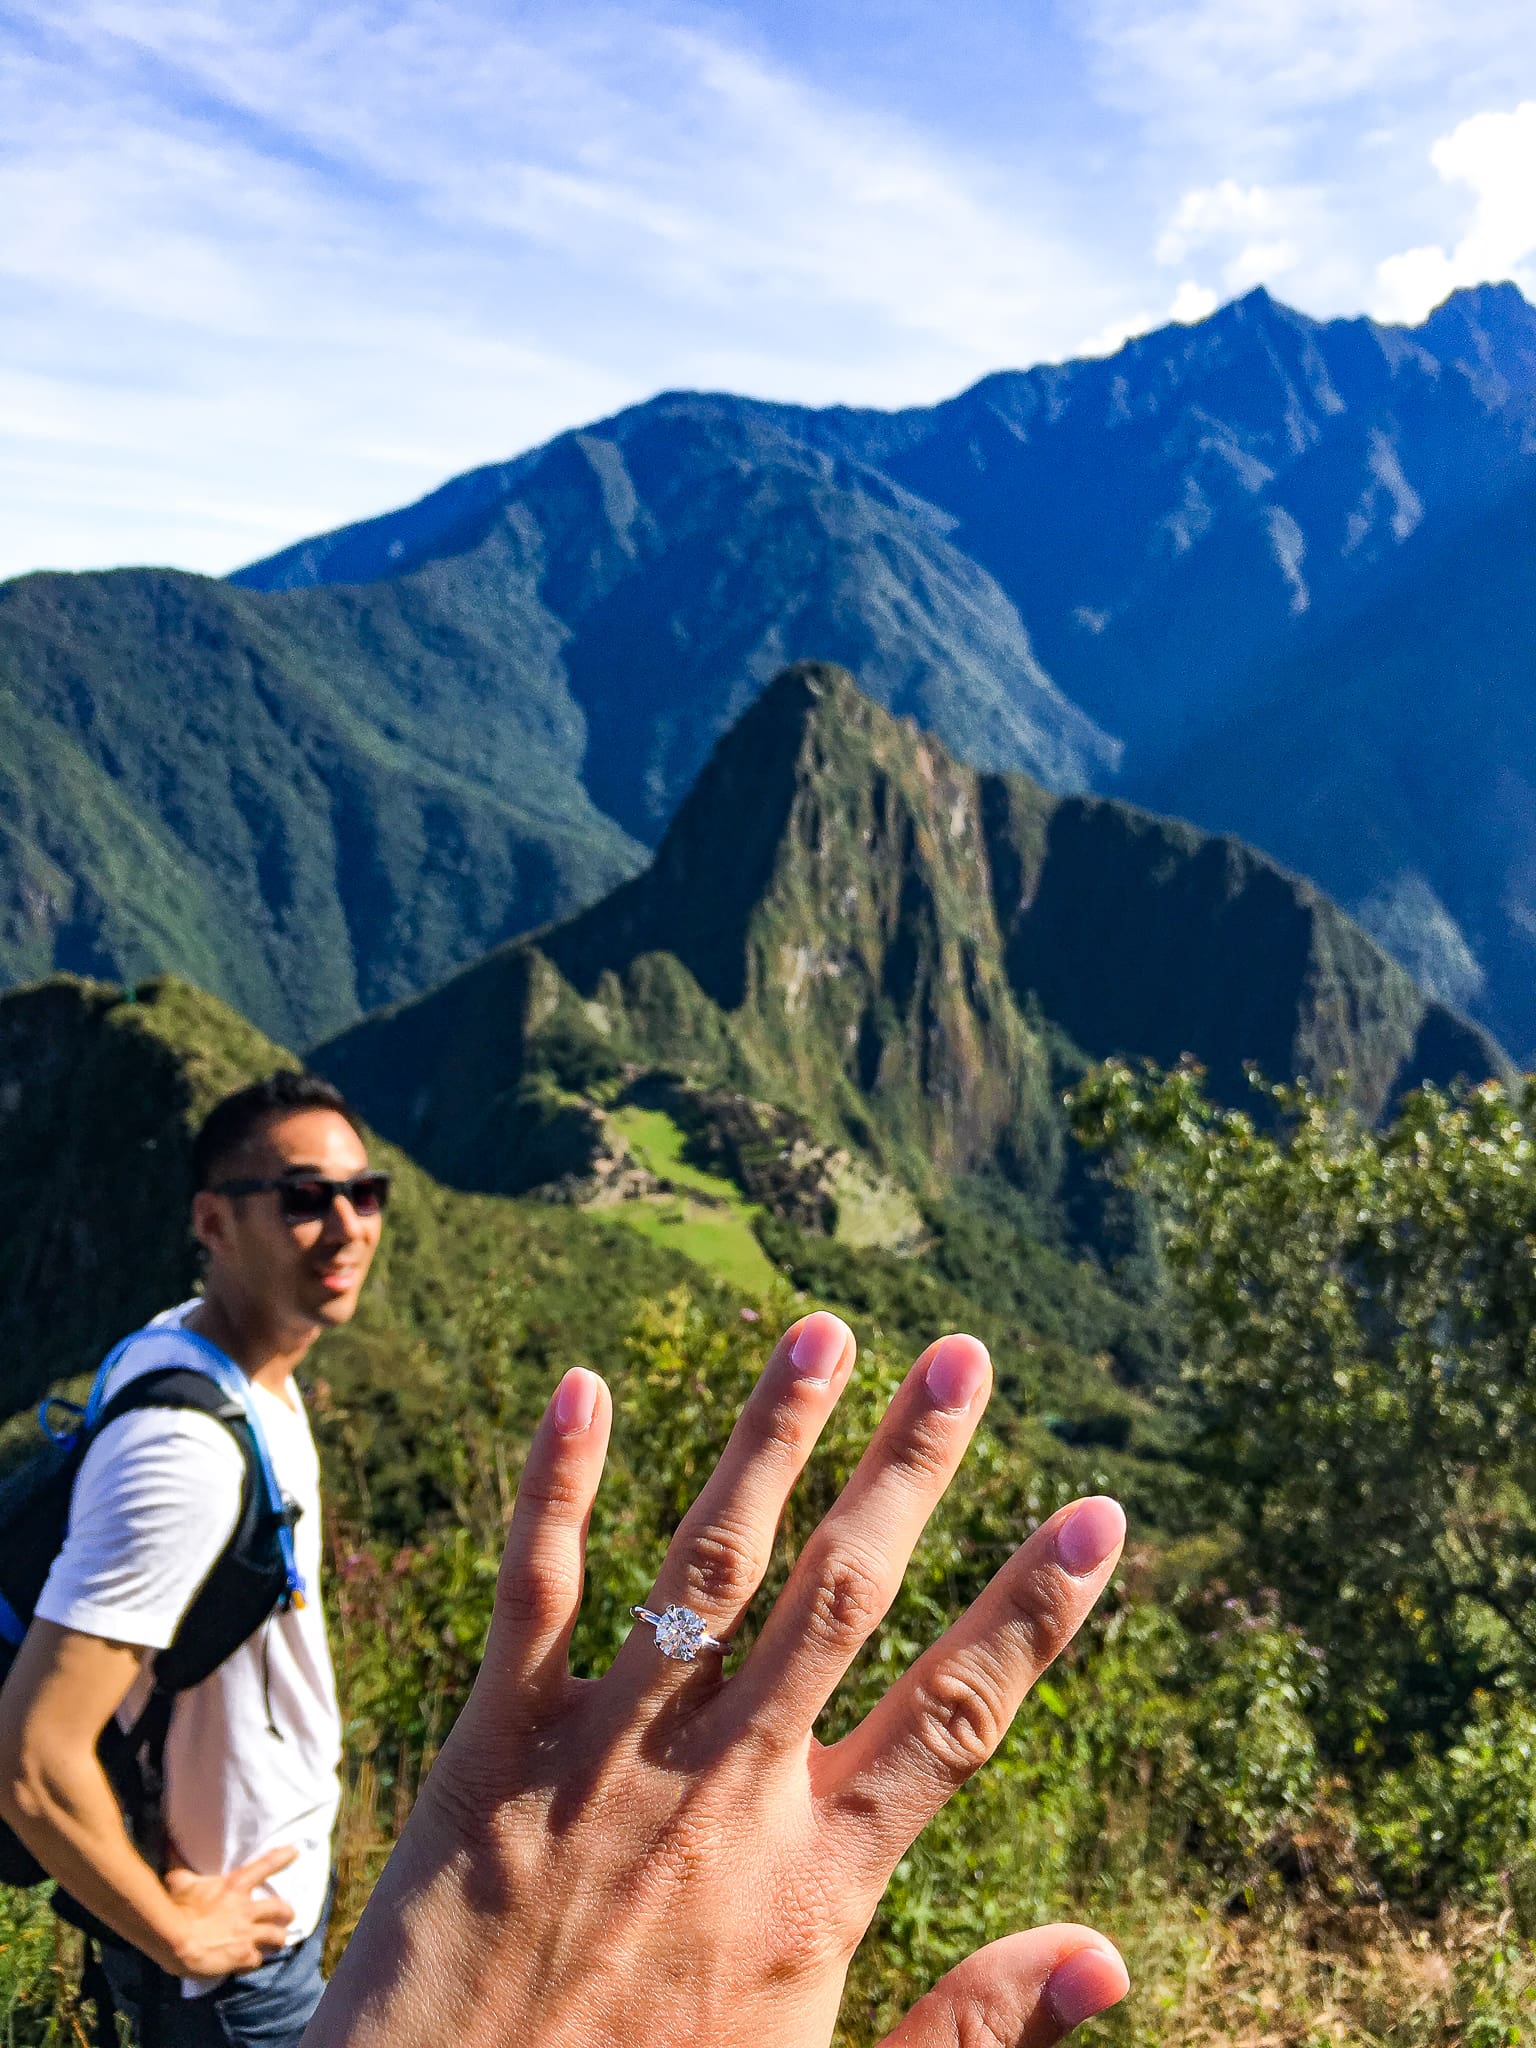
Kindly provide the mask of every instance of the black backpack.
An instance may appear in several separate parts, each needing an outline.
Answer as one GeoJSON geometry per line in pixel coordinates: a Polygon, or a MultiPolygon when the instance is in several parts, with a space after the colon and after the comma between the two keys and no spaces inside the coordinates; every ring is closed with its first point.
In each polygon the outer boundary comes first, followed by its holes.
{"type": "MultiPolygon", "coordinates": [[[[150,1697],[130,1730],[109,1718],[97,1751],[119,1798],[130,1834],[153,1868],[162,1860],[160,1813],[163,1752],[175,1695],[199,1684],[300,1592],[290,1534],[299,1511],[279,1496],[260,1431],[243,1402],[193,1359],[211,1348],[191,1334],[154,1328],[129,1339],[110,1356],[97,1382],[141,1336],[152,1337],[190,1360],[145,1369],[95,1412],[88,1408],[73,1435],[53,1435],[49,1444],[0,1484],[0,1684],[8,1674],[67,1530],[73,1485],[88,1446],[112,1420],[139,1408],[191,1409],[213,1416],[227,1428],[241,1450],[244,1466],[241,1502],[233,1533],[188,1607],[170,1645],[155,1655],[150,1697]]],[[[42,1882],[47,1875],[12,1830],[0,1820],[0,1883],[23,1886],[42,1882]]],[[[80,1912],[60,1893],[54,1902],[68,1918],[80,1912]]],[[[237,1371],[218,1353],[209,1365],[237,1371]]]]}

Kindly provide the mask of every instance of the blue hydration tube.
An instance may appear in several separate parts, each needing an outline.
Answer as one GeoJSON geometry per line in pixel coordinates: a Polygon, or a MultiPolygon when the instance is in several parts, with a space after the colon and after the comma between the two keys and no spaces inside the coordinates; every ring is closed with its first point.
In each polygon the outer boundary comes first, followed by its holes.
{"type": "Polygon", "coordinates": [[[267,1505],[276,1522],[286,1581],[282,1605],[301,1609],[307,1605],[307,1586],[298,1568],[287,1503],[279,1487],[248,1376],[220,1349],[194,1331],[175,1324],[135,1331],[115,1347],[100,1367],[87,1400],[81,1427],[88,1432],[94,1425],[104,1404],[106,1380],[129,1347],[144,1337],[169,1339],[176,1345],[192,1346],[198,1355],[192,1369],[200,1371],[241,1407],[252,1437],[267,1505]]]}

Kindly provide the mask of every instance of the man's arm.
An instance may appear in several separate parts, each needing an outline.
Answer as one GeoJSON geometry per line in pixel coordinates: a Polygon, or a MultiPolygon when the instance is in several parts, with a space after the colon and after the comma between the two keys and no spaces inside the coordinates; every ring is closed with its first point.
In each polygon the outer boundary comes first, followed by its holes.
{"type": "Polygon", "coordinates": [[[253,1897],[254,1888],[294,1859],[295,1849],[273,1849],[235,1872],[209,1878],[171,1872],[164,1883],[141,1857],[127,1834],[115,1795],[95,1751],[98,1738],[138,1675],[144,1651],[39,1620],[33,1622],[0,1695],[0,1812],[33,1855],[68,1892],[108,1927],[171,1974],[214,1977],[255,1967],[282,1944],[293,1909],[280,1899],[253,1897]]]}

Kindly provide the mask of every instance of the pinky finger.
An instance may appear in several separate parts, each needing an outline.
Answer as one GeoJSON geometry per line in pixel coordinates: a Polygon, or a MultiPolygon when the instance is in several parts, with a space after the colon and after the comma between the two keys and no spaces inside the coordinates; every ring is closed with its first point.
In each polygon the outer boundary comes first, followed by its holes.
{"type": "Polygon", "coordinates": [[[535,1433],[518,1486],[497,1585],[496,1598],[483,1666],[501,1702],[532,1712],[562,1688],[568,1675],[567,1651],[581,1602],[587,1529],[607,1449],[612,1410],[607,1388],[598,1375],[579,1366],[565,1373],[535,1433]]]}
{"type": "Polygon", "coordinates": [[[1086,2020],[1111,2007],[1127,1994],[1130,1982],[1122,1958],[1107,1940],[1083,1926],[1059,1925],[1014,1934],[981,1949],[948,1973],[918,2002],[879,2048],[1030,2048],[1049,2048],[1086,2020]]]}

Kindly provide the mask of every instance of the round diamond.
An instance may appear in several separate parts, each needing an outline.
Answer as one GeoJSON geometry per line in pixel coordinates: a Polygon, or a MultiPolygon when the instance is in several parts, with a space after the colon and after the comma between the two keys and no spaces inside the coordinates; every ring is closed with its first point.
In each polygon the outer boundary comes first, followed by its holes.
{"type": "Polygon", "coordinates": [[[688,1607],[674,1604],[665,1610],[655,1627],[655,1642],[658,1649],[667,1657],[680,1661],[690,1662],[696,1659],[706,1631],[703,1618],[688,1607]]]}

